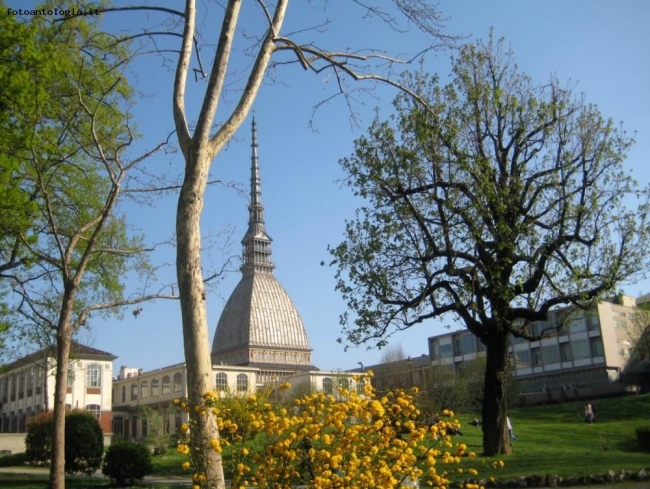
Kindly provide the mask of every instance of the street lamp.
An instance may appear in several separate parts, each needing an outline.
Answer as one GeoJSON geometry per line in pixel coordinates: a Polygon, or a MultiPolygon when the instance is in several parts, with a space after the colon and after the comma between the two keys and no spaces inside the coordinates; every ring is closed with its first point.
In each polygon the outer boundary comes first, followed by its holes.
{"type": "Polygon", "coordinates": [[[365,371],[364,366],[365,365],[361,362],[357,362],[358,364],[358,366],[359,364],[361,368],[361,372],[364,372],[365,371]]]}
{"type": "Polygon", "coordinates": [[[409,368],[410,376],[410,386],[413,387],[413,371],[412,360],[410,356],[409,356],[407,360],[409,368]]]}

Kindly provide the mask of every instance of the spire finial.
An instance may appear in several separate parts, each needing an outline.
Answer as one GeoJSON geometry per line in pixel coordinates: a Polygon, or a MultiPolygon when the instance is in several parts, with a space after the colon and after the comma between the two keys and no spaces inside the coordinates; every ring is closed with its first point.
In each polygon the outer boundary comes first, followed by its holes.
{"type": "Polygon", "coordinates": [[[263,213],[264,209],[261,202],[261,186],[259,168],[257,134],[257,124],[253,115],[252,124],[252,140],[251,147],[252,151],[251,162],[251,181],[248,230],[242,241],[243,249],[243,262],[242,273],[263,272],[271,273],[274,267],[271,261],[271,244],[272,240],[268,235],[265,230],[263,213]]]}

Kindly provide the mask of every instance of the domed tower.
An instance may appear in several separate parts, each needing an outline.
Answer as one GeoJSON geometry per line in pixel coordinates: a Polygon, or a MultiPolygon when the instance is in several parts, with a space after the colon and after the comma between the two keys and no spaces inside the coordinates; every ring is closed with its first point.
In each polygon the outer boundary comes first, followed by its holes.
{"type": "Polygon", "coordinates": [[[311,352],[303,322],[292,300],[273,274],[274,266],[271,259],[271,239],[265,230],[257,149],[257,126],[253,118],[252,127],[251,185],[248,229],[242,241],[243,253],[242,277],[226,304],[218,323],[212,346],[212,359],[214,364],[260,367],[258,378],[262,383],[302,370],[315,369],[311,364],[311,352]]]}

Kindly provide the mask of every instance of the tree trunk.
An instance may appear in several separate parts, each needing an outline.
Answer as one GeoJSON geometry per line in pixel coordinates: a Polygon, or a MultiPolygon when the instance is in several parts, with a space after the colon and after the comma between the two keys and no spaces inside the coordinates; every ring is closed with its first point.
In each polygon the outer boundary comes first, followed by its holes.
{"type": "Polygon", "coordinates": [[[506,455],[511,453],[511,446],[507,428],[506,415],[507,354],[508,338],[507,333],[500,329],[497,333],[489,337],[487,344],[487,357],[482,415],[483,425],[483,449],[486,456],[506,455]]]}
{"type": "MultiPolygon", "coordinates": [[[[57,331],[57,337],[56,376],[54,397],[53,418],[54,429],[52,443],[52,457],[50,469],[50,489],[65,489],[65,431],[66,397],[67,380],[71,343],[71,335],[70,322],[74,297],[73,293],[66,291],[63,298],[57,331]]],[[[45,374],[45,384],[47,384],[48,369],[46,365],[45,374]]]]}
{"type": "Polygon", "coordinates": [[[211,449],[210,440],[219,436],[214,416],[206,416],[193,408],[203,404],[203,395],[212,388],[212,368],[208,333],[205,290],[202,276],[200,219],[203,206],[203,199],[210,161],[204,153],[196,154],[191,147],[187,152],[185,178],[179,197],[176,226],[177,248],[177,271],[182,318],[188,392],[191,409],[190,416],[194,423],[191,432],[191,451],[197,465],[199,474],[205,474],[208,480],[207,487],[221,489],[225,487],[225,483],[221,455],[211,449]]]}

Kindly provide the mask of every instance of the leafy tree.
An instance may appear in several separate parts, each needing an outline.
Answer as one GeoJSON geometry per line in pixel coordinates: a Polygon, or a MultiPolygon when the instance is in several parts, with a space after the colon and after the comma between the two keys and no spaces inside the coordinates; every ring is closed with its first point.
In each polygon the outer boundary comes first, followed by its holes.
{"type": "MultiPolygon", "coordinates": [[[[0,276],[15,268],[25,264],[25,258],[18,253],[16,237],[28,230],[33,223],[33,215],[35,208],[28,189],[23,186],[20,169],[21,163],[18,153],[27,145],[30,135],[29,126],[14,111],[19,104],[26,111],[32,111],[36,108],[29,89],[25,85],[25,70],[15,64],[15,59],[24,36],[24,27],[8,15],[3,15],[0,21],[2,36],[0,40],[0,276]]],[[[34,58],[34,52],[19,53],[26,56],[25,63],[29,63],[34,58]]],[[[0,1],[0,8],[4,9],[4,1],[0,1]]]]}
{"type": "Polygon", "coordinates": [[[171,442],[171,436],[169,432],[169,428],[168,421],[172,413],[171,407],[167,408],[158,407],[142,406],[140,409],[143,417],[146,421],[148,426],[147,433],[147,444],[153,448],[154,454],[159,455],[164,455],[169,447],[171,442]]]}
{"type": "Polygon", "coordinates": [[[119,307],[162,295],[140,293],[127,300],[123,297],[125,276],[132,271],[145,273],[149,271],[141,238],[129,234],[125,218],[116,208],[128,186],[128,174],[152,152],[127,161],[124,157],[134,137],[127,112],[133,95],[121,72],[128,60],[128,52],[111,37],[100,35],[90,17],[78,16],[63,22],[36,16],[23,20],[3,14],[0,33],[3,61],[18,82],[10,84],[13,97],[3,100],[12,116],[1,120],[0,135],[16,131],[20,137],[10,149],[10,159],[19,163],[11,167],[11,181],[18,196],[29,196],[30,212],[28,224],[11,229],[0,238],[11,244],[10,259],[14,265],[1,277],[11,285],[14,303],[10,309],[12,323],[17,325],[20,343],[31,343],[44,335],[56,345],[56,384],[54,396],[54,428],[50,486],[64,488],[65,452],[65,410],[67,373],[72,338],[78,329],[86,325],[93,314],[117,312],[119,307]]]}
{"type": "Polygon", "coordinates": [[[402,329],[452,312],[486,347],[485,391],[482,406],[484,426],[483,448],[486,455],[508,454],[511,450],[506,428],[507,364],[508,343],[511,336],[536,340],[528,325],[548,319],[551,310],[565,311],[558,316],[568,319],[575,309],[589,309],[601,296],[645,267],[648,255],[647,190],[641,191],[622,164],[633,141],[590,104],[554,79],[538,86],[518,70],[511,53],[504,51],[502,41],[465,45],[454,60],[451,83],[443,86],[437,78],[418,73],[406,77],[405,84],[427,101],[423,105],[402,94],[395,101],[396,114],[387,123],[376,119],[365,136],[357,140],[355,154],[341,162],[354,193],[367,201],[353,221],[347,223],[345,241],[331,250],[337,266],[338,287],[355,317],[342,316],[345,337],[353,344],[374,340],[381,345],[391,328],[402,329]],[[633,195],[644,197],[639,209],[629,210],[625,197],[633,195]]]}

